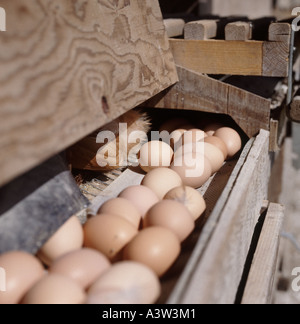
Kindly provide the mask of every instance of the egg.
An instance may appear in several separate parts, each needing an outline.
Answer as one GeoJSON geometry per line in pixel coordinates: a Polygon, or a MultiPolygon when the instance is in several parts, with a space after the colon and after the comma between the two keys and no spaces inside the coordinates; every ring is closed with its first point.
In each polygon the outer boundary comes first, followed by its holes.
{"type": "Polygon", "coordinates": [[[176,157],[171,165],[171,169],[175,172],[180,176],[182,181],[185,186],[189,186],[195,188],[199,188],[211,177],[212,173],[212,168],[210,162],[206,156],[201,154],[193,153],[186,153],[186,154],[176,157]]]}
{"type": "Polygon", "coordinates": [[[188,122],[186,119],[180,118],[176,118],[169,120],[162,124],[159,130],[161,132],[165,131],[171,134],[175,129],[182,128],[181,125],[188,124],[188,122]]]}
{"type": "Polygon", "coordinates": [[[160,202],[151,208],[148,212],[145,218],[144,223],[144,227],[148,227],[155,226],[167,228],[177,235],[180,241],[183,242],[193,231],[195,227],[195,223],[193,217],[187,208],[182,204],[176,201],[170,200],[165,200],[160,202]]]}
{"type": "Polygon", "coordinates": [[[225,126],[220,123],[211,123],[204,128],[204,132],[209,136],[213,136],[217,130],[225,126]]]}
{"type": "Polygon", "coordinates": [[[228,155],[228,152],[227,147],[223,140],[217,137],[213,136],[209,136],[204,139],[204,142],[211,144],[215,146],[222,151],[224,158],[224,160],[226,160],[228,155]]]}
{"type": "Polygon", "coordinates": [[[222,167],[225,161],[222,151],[215,146],[206,142],[204,142],[204,154],[208,159],[210,161],[211,169],[212,167],[212,172],[213,174],[219,171],[222,167]]]}
{"type": "Polygon", "coordinates": [[[45,264],[49,266],[54,260],[63,255],[71,251],[77,250],[82,247],[83,243],[83,231],[82,226],[79,220],[75,215],[67,221],[60,228],[44,245],[39,251],[37,255],[45,264]]]}
{"type": "Polygon", "coordinates": [[[95,249],[99,251],[109,258],[109,260],[114,261],[118,258],[118,255],[125,245],[131,241],[137,233],[137,228],[123,218],[118,216],[105,214],[101,214],[94,217],[88,220],[84,226],[84,246],[90,248],[95,249]]]}
{"type": "Polygon", "coordinates": [[[143,180],[141,184],[151,189],[157,196],[160,200],[162,200],[166,193],[170,190],[178,186],[182,185],[182,180],[180,176],[174,171],[170,169],[166,168],[160,168],[153,170],[146,175],[143,180]]]}
{"type": "Polygon", "coordinates": [[[185,186],[181,186],[176,188],[175,188],[168,192],[164,198],[166,200],[173,200],[178,202],[184,205],[189,211],[193,217],[195,221],[200,218],[200,217],[204,212],[206,209],[206,203],[203,197],[200,193],[200,192],[191,187],[185,186]]]}
{"type": "Polygon", "coordinates": [[[132,186],[128,187],[119,194],[119,197],[130,201],[139,211],[143,218],[144,217],[148,210],[154,205],[159,202],[159,199],[155,193],[149,188],[145,186],[139,185],[137,186],[132,186]]]}
{"type": "Polygon", "coordinates": [[[160,282],[156,274],[151,269],[140,263],[129,261],[124,261],[115,264],[96,281],[88,291],[88,295],[87,304],[129,304],[133,305],[138,304],[152,304],[156,302],[160,295],[161,291],[161,287],[160,282]]]}
{"type": "Polygon", "coordinates": [[[19,303],[22,298],[27,291],[38,281],[44,276],[45,272],[44,267],[38,259],[32,255],[25,252],[19,251],[13,251],[0,255],[0,266],[5,272],[5,292],[0,292],[0,304],[15,304],[19,303]]]}
{"type": "Polygon", "coordinates": [[[144,144],[141,148],[139,155],[139,163],[141,168],[146,172],[148,172],[156,168],[163,167],[169,167],[174,153],[172,148],[167,143],[160,141],[151,141],[144,144]]]}
{"type": "Polygon", "coordinates": [[[123,255],[124,260],[135,261],[144,264],[150,268],[160,277],[164,275],[171,267],[179,256],[181,249],[181,243],[177,236],[173,232],[166,228],[160,227],[151,227],[141,230],[138,235],[125,247],[123,255]]]}
{"type": "Polygon", "coordinates": [[[221,139],[225,144],[227,148],[228,152],[228,157],[226,157],[230,159],[232,158],[241,150],[242,146],[242,141],[240,136],[237,131],[231,128],[225,127],[224,127],[217,130],[214,135],[215,136],[221,139]]]}
{"type": "Polygon", "coordinates": [[[207,137],[207,134],[203,131],[199,129],[192,129],[183,133],[181,140],[182,144],[184,145],[188,143],[194,143],[198,142],[202,140],[206,137],[207,137]]]}
{"type": "Polygon", "coordinates": [[[49,270],[49,274],[56,274],[63,275],[72,279],[83,289],[85,290],[91,286],[99,276],[109,269],[111,265],[109,261],[106,256],[99,252],[95,250],[87,248],[83,248],[76,251],[71,252],[55,260],[51,266],[49,270]]]}
{"type": "Polygon", "coordinates": [[[22,304],[42,305],[75,304],[84,304],[86,297],[86,295],[83,290],[76,282],[69,278],[61,275],[55,274],[51,274],[46,276],[34,285],[27,293],[22,301],[22,304]]]}
{"type": "Polygon", "coordinates": [[[138,229],[139,228],[142,216],[141,212],[137,209],[133,203],[128,200],[124,198],[115,198],[109,200],[102,205],[98,212],[98,214],[106,214],[115,215],[121,217],[125,219],[138,229]]]}

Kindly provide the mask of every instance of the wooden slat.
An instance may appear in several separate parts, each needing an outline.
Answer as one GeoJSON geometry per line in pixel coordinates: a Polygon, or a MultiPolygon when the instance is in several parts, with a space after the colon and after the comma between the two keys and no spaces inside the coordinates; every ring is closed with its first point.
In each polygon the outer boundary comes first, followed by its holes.
{"type": "Polygon", "coordinates": [[[290,103],[289,116],[294,122],[300,122],[300,88],[296,93],[293,99],[291,105],[290,103]]]}
{"type": "Polygon", "coordinates": [[[7,18],[7,32],[0,33],[0,118],[0,150],[6,154],[0,154],[0,185],[23,173],[107,123],[171,85],[178,80],[158,1],[157,0],[87,1],[57,0],[18,0],[10,1],[0,0],[0,6],[6,8],[7,18]]]}
{"type": "Polygon", "coordinates": [[[248,278],[242,302],[244,304],[270,304],[272,300],[272,294],[277,262],[281,230],[282,228],[284,216],[284,207],[281,205],[271,203],[268,210],[261,234],[248,278]]]}
{"type": "Polygon", "coordinates": [[[217,36],[217,31],[218,27],[217,24],[217,20],[200,20],[198,21],[194,21],[186,24],[184,30],[184,38],[187,40],[206,40],[214,38],[217,36]]]}
{"type": "Polygon", "coordinates": [[[201,257],[190,275],[190,279],[186,286],[186,290],[179,303],[190,304],[201,304],[205,303],[214,304],[230,304],[234,303],[238,287],[243,273],[245,262],[253,235],[255,227],[257,223],[263,201],[267,198],[267,186],[271,165],[268,153],[269,143],[269,132],[262,130],[255,142],[239,175],[232,190],[225,206],[222,210],[217,227],[210,239],[204,253],[201,257]]]}
{"type": "Polygon", "coordinates": [[[270,110],[270,101],[246,91],[211,78],[179,66],[177,68],[180,81],[169,89],[148,101],[145,105],[149,107],[164,108],[181,109],[201,111],[222,114],[227,114],[231,116],[250,138],[258,134],[261,129],[269,130],[270,110]]]}
{"type": "Polygon", "coordinates": [[[195,71],[196,72],[211,74],[253,75],[262,75],[262,64],[263,52],[262,54],[263,43],[254,41],[248,42],[233,42],[218,40],[201,41],[187,40],[170,40],[172,50],[176,64],[195,71]]]}
{"type": "Polygon", "coordinates": [[[226,25],[225,32],[225,39],[231,41],[244,41],[251,40],[252,36],[252,26],[250,22],[233,22],[235,23],[230,23],[226,25]]]}
{"type": "Polygon", "coordinates": [[[289,46],[284,42],[242,41],[234,41],[210,40],[206,41],[184,40],[170,40],[172,50],[176,64],[200,73],[213,74],[246,75],[281,77],[288,77],[289,55],[289,46]]]}
{"type": "Polygon", "coordinates": [[[185,22],[183,19],[165,19],[164,21],[164,25],[166,29],[167,35],[169,37],[175,37],[182,36],[184,32],[185,22]]]}

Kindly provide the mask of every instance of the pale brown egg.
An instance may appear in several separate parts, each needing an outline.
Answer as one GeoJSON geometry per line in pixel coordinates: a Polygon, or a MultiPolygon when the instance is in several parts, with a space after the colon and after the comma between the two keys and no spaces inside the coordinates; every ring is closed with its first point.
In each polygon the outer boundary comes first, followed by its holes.
{"type": "Polygon", "coordinates": [[[124,198],[115,198],[109,200],[102,205],[98,212],[98,214],[104,214],[115,215],[124,218],[138,229],[139,228],[142,216],[141,212],[137,209],[133,203],[128,200],[124,198]]]}
{"type": "Polygon", "coordinates": [[[180,176],[174,171],[170,169],[166,168],[160,168],[153,170],[146,175],[143,180],[141,184],[151,189],[157,196],[161,201],[167,192],[175,187],[182,185],[182,180],[180,176]]]}
{"type": "Polygon", "coordinates": [[[144,217],[148,210],[154,205],[159,202],[159,199],[155,193],[149,188],[145,186],[139,185],[141,186],[131,186],[122,191],[119,195],[119,197],[129,200],[139,211],[142,216],[143,217],[144,217]]]}
{"type": "Polygon", "coordinates": [[[190,143],[196,143],[203,140],[207,135],[205,132],[199,129],[192,129],[183,133],[181,140],[181,141],[183,144],[184,145],[190,143]]]}
{"type": "Polygon", "coordinates": [[[90,248],[95,249],[99,251],[109,258],[109,260],[114,261],[119,257],[118,255],[123,248],[134,238],[137,233],[137,228],[123,218],[113,215],[101,214],[103,215],[98,215],[88,220],[84,226],[84,246],[90,248]]]}
{"type": "Polygon", "coordinates": [[[96,281],[91,287],[88,292],[87,304],[152,304],[156,302],[160,295],[161,291],[161,284],[156,274],[148,267],[140,263],[129,261],[124,261],[115,264],[96,281]]]}
{"type": "Polygon", "coordinates": [[[47,275],[33,286],[27,293],[22,301],[22,304],[43,305],[56,305],[60,304],[64,305],[69,304],[81,304],[85,303],[86,295],[84,291],[76,282],[69,278],[61,275],[54,274],[47,275]]]}
{"type": "Polygon", "coordinates": [[[166,200],[173,200],[178,202],[184,205],[190,212],[195,220],[199,219],[206,209],[206,203],[203,197],[200,192],[191,187],[185,186],[181,186],[176,188],[175,188],[168,192],[164,198],[166,200]]]}
{"type": "Polygon", "coordinates": [[[32,255],[25,252],[19,251],[13,251],[0,255],[0,267],[3,271],[5,279],[4,287],[0,287],[5,291],[0,291],[0,304],[18,304],[28,290],[38,281],[45,275],[45,270],[43,266],[39,260],[32,255]]]}
{"type": "Polygon", "coordinates": [[[211,144],[215,146],[221,150],[223,154],[225,160],[227,159],[228,153],[227,147],[223,140],[215,136],[209,136],[204,139],[204,142],[211,144]]]}
{"type": "Polygon", "coordinates": [[[225,161],[222,151],[215,146],[206,142],[204,142],[204,154],[208,159],[212,168],[212,172],[213,174],[219,171],[222,167],[225,161]]]}
{"type": "Polygon", "coordinates": [[[106,256],[99,252],[95,250],[87,248],[84,248],[79,250],[71,252],[55,260],[49,270],[49,273],[53,273],[62,275],[66,276],[75,281],[81,288],[85,290],[91,286],[100,276],[102,274],[110,268],[110,263],[106,256]]]}
{"type": "Polygon", "coordinates": [[[182,204],[176,201],[172,200],[163,200],[151,208],[148,212],[145,218],[144,223],[144,227],[150,227],[155,226],[167,228],[177,235],[180,241],[183,242],[193,231],[195,227],[194,219],[189,210],[182,204]]]}
{"type": "Polygon", "coordinates": [[[165,167],[169,167],[171,163],[174,153],[172,148],[167,143],[160,141],[151,141],[144,144],[141,149],[139,155],[139,163],[141,168],[146,172],[148,172],[156,168],[165,167]]]}
{"type": "Polygon", "coordinates": [[[201,154],[193,153],[186,153],[186,154],[176,157],[171,165],[171,169],[177,173],[181,178],[184,185],[189,186],[195,188],[199,188],[207,181],[208,181],[212,174],[212,168],[210,162],[206,156],[201,154]]]}
{"type": "Polygon", "coordinates": [[[225,127],[224,127],[217,130],[214,135],[215,136],[223,140],[227,147],[228,153],[228,158],[230,159],[232,158],[241,150],[242,146],[242,141],[240,136],[237,131],[231,128],[225,127]]]}
{"type": "Polygon", "coordinates": [[[181,118],[176,118],[166,121],[163,125],[162,124],[159,130],[161,132],[165,131],[171,134],[175,129],[182,128],[181,126],[188,123],[189,122],[185,119],[181,118]]]}
{"type": "Polygon", "coordinates": [[[204,128],[204,132],[209,136],[213,136],[217,130],[225,126],[220,123],[211,123],[204,128]]]}
{"type": "Polygon", "coordinates": [[[159,277],[165,274],[171,267],[179,255],[181,250],[181,245],[177,235],[168,229],[161,227],[150,227],[140,231],[138,235],[125,247],[123,255],[124,259],[138,262],[144,264],[153,270],[159,277]]]}
{"type": "Polygon", "coordinates": [[[83,243],[83,231],[82,226],[79,220],[75,215],[63,224],[63,225],[44,245],[39,251],[37,255],[46,265],[50,266],[54,260],[63,255],[67,253],[78,249],[82,247],[83,243]]]}

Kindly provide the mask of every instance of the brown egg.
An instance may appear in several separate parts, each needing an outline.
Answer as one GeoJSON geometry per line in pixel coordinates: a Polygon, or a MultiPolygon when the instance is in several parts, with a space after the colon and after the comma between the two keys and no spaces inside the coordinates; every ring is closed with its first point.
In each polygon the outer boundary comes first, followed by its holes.
{"type": "Polygon", "coordinates": [[[205,155],[200,155],[196,153],[187,153],[183,155],[176,157],[171,165],[171,169],[177,173],[181,178],[184,185],[189,186],[195,188],[199,188],[207,181],[208,181],[212,174],[212,168],[208,159],[205,155]]]}
{"type": "Polygon", "coordinates": [[[82,304],[85,302],[86,296],[83,290],[76,282],[69,278],[61,275],[55,274],[51,274],[46,276],[32,287],[25,296],[21,304],[44,305],[51,304],[55,305],[60,304],[82,304]]]}
{"type": "Polygon", "coordinates": [[[102,214],[94,217],[88,220],[84,226],[84,246],[90,248],[98,250],[102,253],[112,261],[119,257],[118,256],[119,252],[123,249],[125,245],[131,241],[138,232],[136,228],[130,223],[123,218],[113,215],[102,214]]]}
{"type": "Polygon", "coordinates": [[[138,262],[144,264],[152,269],[158,276],[162,276],[167,272],[176,260],[180,253],[181,249],[181,245],[177,236],[171,231],[165,228],[159,227],[150,227],[140,231],[138,235],[128,244],[124,250],[124,259],[138,262]]]}
{"type": "Polygon", "coordinates": [[[139,228],[142,216],[140,211],[136,208],[134,204],[128,200],[124,198],[115,198],[109,200],[102,205],[98,212],[98,214],[104,214],[115,215],[124,218],[138,229],[139,228]]]}
{"type": "Polygon", "coordinates": [[[102,274],[110,268],[110,263],[106,257],[101,253],[95,250],[87,248],[84,248],[79,250],[71,252],[55,260],[49,270],[49,274],[50,273],[58,274],[66,276],[75,281],[81,288],[85,290],[91,286],[95,281],[102,274]]]}
{"type": "Polygon", "coordinates": [[[156,168],[165,167],[169,167],[174,153],[171,147],[167,143],[160,141],[151,141],[144,144],[141,149],[139,155],[140,155],[139,162],[141,168],[146,172],[148,172],[156,168]]]}
{"type": "Polygon", "coordinates": [[[170,135],[175,129],[182,128],[181,125],[187,124],[189,122],[185,119],[181,118],[177,118],[166,121],[160,128],[159,130],[160,132],[167,131],[170,135]]]}
{"type": "Polygon", "coordinates": [[[206,137],[207,137],[207,134],[203,131],[199,129],[192,129],[183,133],[181,140],[181,141],[183,144],[184,145],[190,143],[194,143],[198,142],[202,140],[206,137]]]}
{"type": "Polygon", "coordinates": [[[221,150],[223,154],[225,160],[227,159],[228,153],[227,147],[223,140],[215,136],[209,136],[204,139],[204,142],[211,144],[215,146],[221,150]]]}
{"type": "Polygon", "coordinates": [[[160,202],[151,208],[148,212],[145,218],[144,223],[144,227],[150,227],[155,226],[167,228],[177,235],[180,241],[183,242],[193,231],[195,227],[195,223],[193,217],[187,208],[182,204],[176,201],[170,200],[165,200],[160,202]]]}
{"type": "Polygon", "coordinates": [[[180,186],[180,187],[175,188],[168,192],[164,198],[166,200],[173,200],[178,202],[184,205],[190,212],[195,220],[197,220],[203,213],[206,209],[206,203],[202,195],[198,191],[191,187],[184,186],[180,186]]]}
{"type": "Polygon", "coordinates": [[[206,142],[204,142],[204,154],[208,159],[212,168],[212,172],[213,174],[219,171],[222,167],[225,161],[222,151],[215,146],[206,142]]]}
{"type": "Polygon", "coordinates": [[[231,128],[225,127],[224,127],[217,130],[214,135],[215,136],[223,140],[227,147],[228,153],[228,159],[232,158],[241,150],[242,146],[242,141],[240,136],[237,131],[231,128]]]}
{"type": "Polygon", "coordinates": [[[188,130],[184,129],[177,129],[172,132],[170,136],[171,137],[170,142],[170,144],[173,150],[175,151],[184,144],[182,142],[182,138],[183,134],[188,130]]]}
{"type": "Polygon", "coordinates": [[[213,136],[217,130],[225,126],[220,123],[211,123],[204,128],[204,132],[209,136],[213,136]]]}
{"type": "Polygon", "coordinates": [[[65,223],[46,243],[39,251],[37,255],[46,265],[50,266],[53,261],[59,257],[65,254],[78,249],[82,247],[83,243],[83,231],[82,226],[79,220],[75,215],[65,222],[65,223]]]}
{"type": "Polygon", "coordinates": [[[37,258],[32,255],[25,252],[17,251],[13,251],[0,255],[0,267],[5,275],[5,285],[3,293],[0,289],[0,304],[18,304],[27,291],[38,281],[44,276],[45,270],[41,263],[37,258]]]}
{"type": "Polygon", "coordinates": [[[116,263],[95,282],[89,290],[88,295],[87,304],[146,304],[151,304],[155,303],[160,295],[161,287],[158,277],[151,269],[140,263],[129,261],[123,261],[125,262],[116,263]]]}
{"type": "Polygon", "coordinates": [[[164,168],[160,168],[153,170],[147,174],[144,178],[141,184],[151,189],[157,196],[161,201],[167,192],[175,187],[182,185],[182,181],[179,175],[174,171],[170,169],[164,168]]]}
{"type": "Polygon", "coordinates": [[[127,188],[119,194],[119,197],[122,198],[129,200],[139,211],[142,216],[143,217],[144,217],[148,210],[154,205],[159,202],[159,200],[156,194],[149,188],[145,186],[139,185],[141,186],[131,186],[127,188]]]}

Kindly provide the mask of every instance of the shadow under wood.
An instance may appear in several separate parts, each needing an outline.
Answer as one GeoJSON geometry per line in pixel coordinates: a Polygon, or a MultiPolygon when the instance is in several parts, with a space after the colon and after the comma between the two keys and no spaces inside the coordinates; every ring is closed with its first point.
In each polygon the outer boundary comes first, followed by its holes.
{"type": "Polygon", "coordinates": [[[227,162],[219,172],[215,176],[210,185],[206,191],[204,195],[205,200],[207,205],[207,209],[200,219],[197,220],[194,232],[190,235],[188,239],[182,244],[182,249],[181,254],[173,266],[165,276],[161,279],[162,285],[162,293],[160,299],[158,300],[158,304],[166,304],[172,292],[175,287],[177,282],[184,270],[191,256],[198,241],[202,231],[215,206],[223,191],[227,184],[229,178],[238,161],[238,159],[231,161],[227,162]]]}

